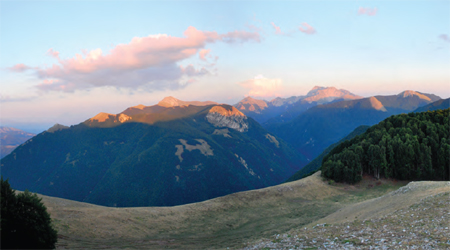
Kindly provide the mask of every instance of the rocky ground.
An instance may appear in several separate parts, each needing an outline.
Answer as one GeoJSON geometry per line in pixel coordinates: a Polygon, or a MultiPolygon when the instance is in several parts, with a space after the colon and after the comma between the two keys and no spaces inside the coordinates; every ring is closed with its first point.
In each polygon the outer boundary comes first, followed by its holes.
{"type": "MultiPolygon", "coordinates": [[[[433,195],[423,198],[419,202],[381,217],[361,221],[357,219],[351,222],[335,224],[318,224],[314,226],[289,231],[288,233],[274,235],[269,239],[264,239],[257,242],[250,243],[246,250],[255,249],[450,249],[450,192],[433,195]]],[[[397,192],[408,192],[408,188],[406,187],[398,190],[397,192]]]]}

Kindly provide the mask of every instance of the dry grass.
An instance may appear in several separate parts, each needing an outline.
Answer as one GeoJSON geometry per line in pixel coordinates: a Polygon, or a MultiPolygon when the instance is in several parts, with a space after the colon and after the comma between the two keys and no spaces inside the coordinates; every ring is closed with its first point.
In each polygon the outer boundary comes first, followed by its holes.
{"type": "Polygon", "coordinates": [[[351,205],[318,221],[313,224],[291,230],[283,234],[278,234],[249,243],[245,250],[260,249],[449,249],[450,245],[449,231],[450,225],[450,182],[412,182],[406,186],[381,197],[351,205]]]}
{"type": "Polygon", "coordinates": [[[57,246],[61,249],[66,248],[78,248],[101,249],[123,248],[158,249],[165,248],[188,249],[204,249],[241,248],[248,242],[280,233],[312,223],[352,204],[372,198],[381,196],[406,184],[387,180],[380,183],[367,177],[357,186],[338,184],[330,184],[323,180],[317,172],[315,175],[300,180],[263,189],[237,193],[198,203],[172,207],[110,208],[56,198],[43,196],[43,200],[49,211],[60,236],[57,246]]]}

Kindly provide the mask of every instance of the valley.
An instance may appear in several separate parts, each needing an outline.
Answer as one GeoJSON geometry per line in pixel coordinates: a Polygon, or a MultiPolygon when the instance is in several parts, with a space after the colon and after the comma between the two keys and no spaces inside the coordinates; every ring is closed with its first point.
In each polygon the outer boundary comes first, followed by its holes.
{"type": "MultiPolygon", "coordinates": [[[[434,239],[422,234],[432,247],[448,246],[439,236],[446,233],[442,221],[447,219],[448,213],[442,206],[450,193],[449,182],[410,182],[411,178],[376,178],[371,170],[380,154],[362,155],[370,151],[363,145],[360,157],[344,158],[345,170],[358,178],[343,182],[339,171],[322,166],[322,159],[338,159],[342,155],[332,156],[346,147],[355,148],[352,144],[363,140],[379,144],[373,132],[391,122],[389,133],[404,135],[413,131],[429,138],[415,137],[426,147],[437,132],[443,138],[441,143],[437,138],[429,157],[447,148],[445,129],[448,110],[442,110],[393,116],[375,126],[360,126],[338,142],[329,146],[321,155],[295,174],[295,169],[306,159],[275,133],[271,134],[255,121],[231,105],[202,103],[197,106],[172,98],[166,98],[162,105],[130,107],[120,114],[101,113],[75,126],[56,125],[26,142],[2,160],[2,171],[19,190],[30,187],[36,192],[43,189],[49,197],[40,194],[58,232],[57,249],[131,249],[270,249],[322,247],[335,248],[363,247],[375,245],[390,246],[400,243],[417,244],[417,240],[399,232],[400,228],[393,222],[413,209],[420,218],[407,222],[419,229],[417,222],[432,218],[415,208],[424,206],[442,219],[427,226],[438,234],[434,239]],[[371,231],[375,230],[376,236],[367,238],[371,231]],[[29,168],[39,161],[41,167],[29,168]],[[384,228],[389,228],[390,236],[385,233],[384,228]]],[[[436,175],[416,175],[417,178],[439,179],[441,160],[421,158],[405,165],[417,167],[418,174],[429,160],[436,168],[436,175]]],[[[398,169],[393,162],[400,162],[401,153],[390,154],[390,168],[398,169]]],[[[426,110],[440,109],[443,101],[420,106],[426,110]]],[[[367,102],[383,112],[388,110],[372,97],[367,102]]],[[[329,105],[347,108],[347,101],[340,101],[329,105]]],[[[352,105],[361,105],[366,101],[353,100],[352,105]]],[[[328,109],[329,114],[339,114],[335,109],[328,109]]],[[[317,109],[325,108],[320,104],[317,109]]]]}
{"type": "Polygon", "coordinates": [[[312,176],[296,181],[262,189],[237,193],[198,203],[172,207],[156,207],[110,208],[45,196],[41,196],[51,215],[59,234],[57,249],[73,249],[80,248],[103,249],[121,248],[142,249],[159,249],[163,248],[176,249],[224,249],[228,248],[235,249],[254,246],[263,238],[276,242],[275,235],[289,234],[293,236],[295,232],[301,237],[317,230],[316,225],[325,223],[339,226],[343,223],[352,223],[356,220],[361,221],[377,219],[421,202],[421,199],[438,195],[448,197],[450,190],[449,182],[416,182],[412,183],[389,180],[378,181],[370,177],[366,177],[357,185],[339,184],[330,184],[321,178],[319,172],[312,176]],[[305,226],[308,233],[303,232],[305,226]]]}
{"type": "Polygon", "coordinates": [[[346,1],[28,1],[0,1],[1,86],[0,97],[1,249],[167,249],[444,249],[450,249],[450,59],[449,1],[346,1]]]}

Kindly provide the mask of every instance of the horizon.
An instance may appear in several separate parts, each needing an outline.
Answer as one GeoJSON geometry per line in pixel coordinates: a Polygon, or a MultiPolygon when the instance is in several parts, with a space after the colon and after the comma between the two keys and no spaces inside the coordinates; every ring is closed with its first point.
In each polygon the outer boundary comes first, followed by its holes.
{"type": "Polygon", "coordinates": [[[9,121],[32,124],[54,124],[75,125],[101,112],[117,114],[128,107],[139,105],[152,106],[168,95],[184,101],[212,101],[233,105],[247,96],[268,101],[274,98],[304,95],[315,86],[336,87],[364,97],[379,95],[395,95],[407,90],[436,95],[444,99],[450,97],[450,25],[447,20],[450,15],[450,1],[416,1],[412,2],[394,1],[327,1],[325,8],[323,2],[223,2],[175,1],[179,8],[174,11],[173,2],[75,1],[65,2],[43,1],[1,1],[0,6],[1,37],[0,50],[0,75],[2,79],[0,97],[2,126],[9,121]],[[79,18],[79,13],[83,13],[83,19],[79,18]]]}

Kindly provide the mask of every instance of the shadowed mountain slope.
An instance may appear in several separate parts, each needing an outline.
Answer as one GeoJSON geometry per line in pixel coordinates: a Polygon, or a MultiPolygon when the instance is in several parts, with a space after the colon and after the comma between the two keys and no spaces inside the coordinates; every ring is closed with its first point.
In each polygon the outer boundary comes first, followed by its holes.
{"type": "Polygon", "coordinates": [[[313,174],[318,171],[320,170],[322,163],[323,158],[334,148],[341,143],[345,141],[350,140],[359,135],[363,134],[369,127],[370,126],[362,125],[358,127],[348,135],[346,136],[338,142],[334,143],[325,149],[322,153],[293,175],[285,182],[289,182],[301,179],[313,174]]]}
{"type": "Polygon", "coordinates": [[[256,122],[231,106],[225,105],[163,107],[156,105],[149,107],[136,107],[130,108],[119,114],[101,113],[78,125],[65,129],[42,133],[18,148],[10,155],[2,160],[1,171],[3,176],[9,179],[11,185],[20,190],[28,189],[33,192],[109,206],[170,206],[200,201],[240,191],[265,187],[281,183],[306,163],[306,159],[302,158],[288,145],[264,129],[256,122]]]}
{"type": "Polygon", "coordinates": [[[414,112],[418,112],[433,111],[441,109],[446,109],[450,108],[450,98],[446,98],[448,99],[443,99],[436,101],[432,103],[419,108],[414,111],[414,112]]]}
{"type": "Polygon", "coordinates": [[[316,106],[309,109],[295,118],[288,122],[281,123],[263,124],[266,128],[292,145],[309,159],[313,159],[317,156],[326,148],[339,140],[361,125],[373,125],[392,115],[411,112],[419,107],[430,103],[439,98],[433,95],[410,91],[406,91],[397,95],[387,96],[378,96],[355,100],[340,101],[316,106]]]}

